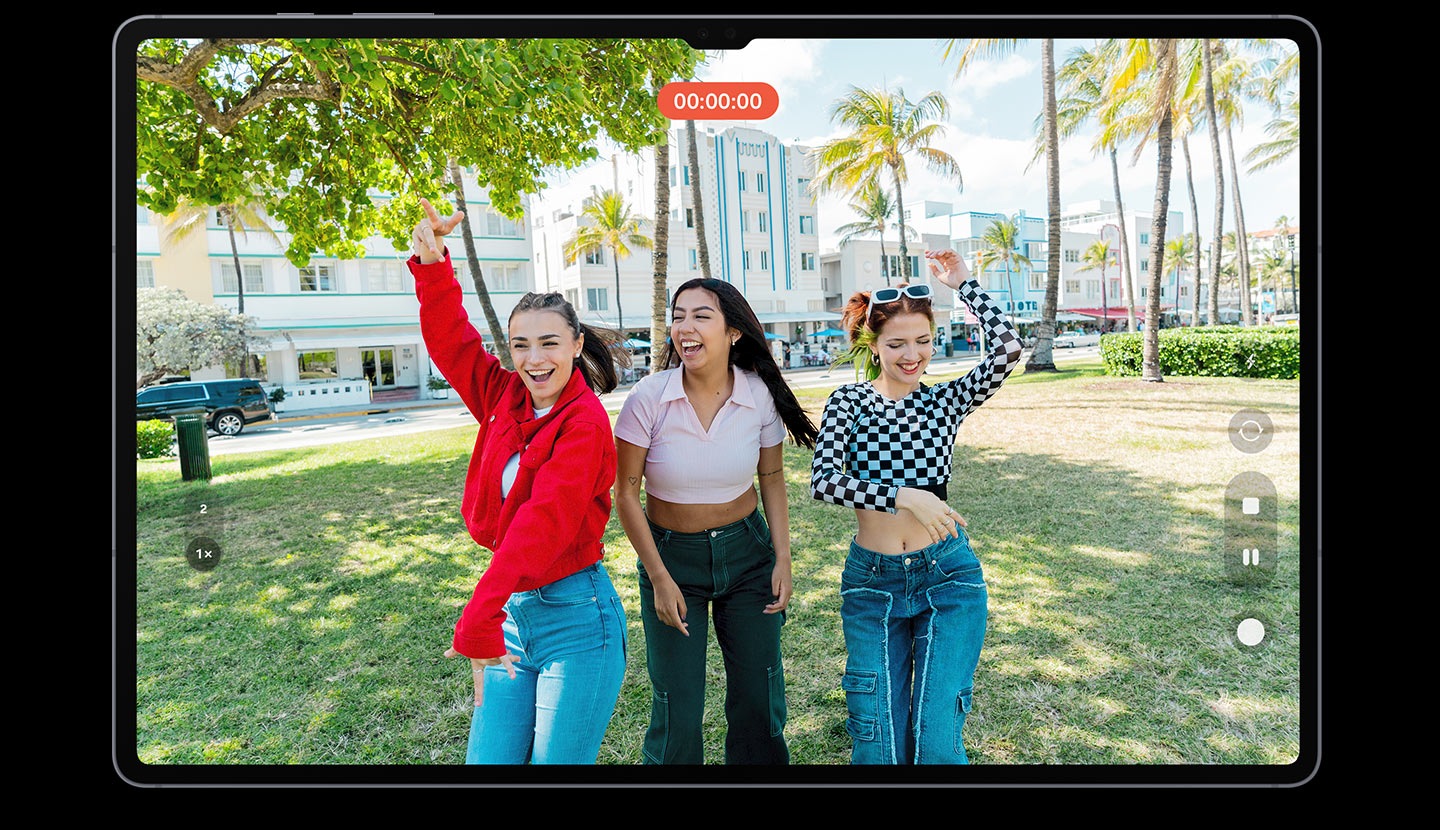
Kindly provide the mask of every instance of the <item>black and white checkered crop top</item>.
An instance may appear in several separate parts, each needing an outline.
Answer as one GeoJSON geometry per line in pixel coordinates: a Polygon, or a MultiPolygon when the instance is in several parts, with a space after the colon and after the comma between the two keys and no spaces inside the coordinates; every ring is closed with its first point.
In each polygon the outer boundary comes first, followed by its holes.
{"type": "Polygon", "coordinates": [[[924,384],[900,400],[886,399],[868,381],[842,385],[831,393],[824,408],[812,464],[811,494],[817,499],[854,508],[895,513],[897,492],[903,486],[934,490],[948,482],[952,468],[953,448],[959,424],[974,409],[995,393],[1020,360],[1022,345],[1014,326],[972,278],[962,283],[957,293],[976,316],[985,332],[987,353],[973,369],[959,378],[932,386],[924,384]]]}

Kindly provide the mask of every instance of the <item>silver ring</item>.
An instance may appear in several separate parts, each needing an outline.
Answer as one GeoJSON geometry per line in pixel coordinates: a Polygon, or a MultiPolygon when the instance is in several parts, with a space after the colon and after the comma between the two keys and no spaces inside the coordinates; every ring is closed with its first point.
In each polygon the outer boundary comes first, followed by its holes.
{"type": "Polygon", "coordinates": [[[485,671],[485,667],[481,667],[477,668],[473,668],[471,673],[480,673],[484,671],[485,671]]]}

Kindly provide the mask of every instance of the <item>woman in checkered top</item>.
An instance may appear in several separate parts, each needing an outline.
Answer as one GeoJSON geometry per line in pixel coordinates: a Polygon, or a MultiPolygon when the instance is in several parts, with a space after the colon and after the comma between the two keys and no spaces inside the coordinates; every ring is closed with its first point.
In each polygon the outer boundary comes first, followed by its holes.
{"type": "Polygon", "coordinates": [[[843,680],[854,764],[967,764],[960,733],[972,700],[972,684],[986,625],[987,594],[982,572],[965,530],[966,521],[946,503],[956,429],[969,412],[993,395],[1019,361],[1022,345],[1015,328],[979,286],[955,251],[925,252],[934,280],[956,291],[984,327],[989,351],[964,377],[930,386],[920,381],[932,355],[935,326],[928,284],[854,293],[844,311],[842,325],[849,333],[851,350],[842,360],[852,360],[868,380],[840,386],[827,398],[813,459],[811,490],[815,498],[855,509],[857,522],[841,578],[841,615],[848,656],[843,680]]]}

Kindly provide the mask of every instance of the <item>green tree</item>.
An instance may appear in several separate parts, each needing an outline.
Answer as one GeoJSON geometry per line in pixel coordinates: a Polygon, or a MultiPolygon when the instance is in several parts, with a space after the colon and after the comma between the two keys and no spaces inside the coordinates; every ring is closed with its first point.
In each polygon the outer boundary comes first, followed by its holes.
{"type": "Polygon", "coordinates": [[[140,388],[170,374],[181,374],[239,359],[246,353],[268,347],[268,341],[253,334],[254,319],[220,306],[190,300],[181,289],[163,287],[137,289],[136,324],[136,388],[140,388]]]}
{"type": "Polygon", "coordinates": [[[554,169],[579,166],[597,157],[596,143],[602,134],[631,151],[656,144],[665,125],[656,105],[654,83],[691,76],[700,53],[680,39],[258,38],[153,39],[138,43],[136,58],[136,172],[147,184],[137,191],[137,203],[163,215],[173,212],[182,197],[202,204],[227,204],[258,191],[275,197],[272,216],[292,234],[287,256],[300,266],[316,251],[347,259],[361,255],[365,238],[379,231],[403,250],[418,213],[418,197],[428,197],[440,207],[450,161],[476,170],[476,180],[502,215],[519,217],[521,194],[539,191],[541,177],[554,169]],[[392,199],[374,199],[375,191],[397,195],[392,199]]]}
{"type": "Polygon", "coordinates": [[[902,280],[912,276],[906,241],[907,236],[904,215],[903,186],[908,180],[907,155],[915,154],[930,171],[955,182],[958,188],[964,189],[960,167],[953,157],[931,144],[945,132],[941,121],[949,114],[949,102],[938,92],[930,92],[915,103],[907,99],[902,90],[863,89],[852,86],[847,93],[831,105],[829,112],[832,122],[849,129],[849,133],[839,138],[824,142],[816,149],[818,168],[812,186],[819,192],[840,192],[852,195],[888,176],[893,185],[900,228],[899,245],[902,280]]]}
{"type": "Polygon", "coordinates": [[[463,212],[460,226],[467,266],[494,344],[496,355],[506,369],[514,369],[506,331],[501,325],[489,294],[481,267],[465,190],[462,169],[452,156],[447,163],[455,200],[455,209],[463,212]]]}
{"type": "MultiPolygon", "coordinates": [[[[848,205],[862,219],[837,227],[836,232],[839,236],[838,247],[845,248],[858,238],[878,236],[880,244],[880,270],[886,285],[890,285],[889,267],[884,240],[885,229],[896,213],[896,203],[891,199],[888,191],[880,184],[872,182],[860,190],[848,205]]],[[[913,228],[905,228],[911,232],[914,237],[913,228]]]]}
{"type": "Polygon", "coordinates": [[[1214,88],[1214,73],[1215,45],[1210,39],[1204,39],[1202,49],[1203,85],[1207,125],[1214,171],[1215,191],[1213,206],[1214,213],[1211,249],[1214,253],[1211,259],[1211,289],[1208,303],[1209,325],[1220,325],[1219,310],[1220,282],[1220,250],[1218,246],[1223,237],[1224,191],[1224,175],[1214,88]]]}
{"type": "Polygon", "coordinates": [[[1012,270],[1031,267],[1032,263],[1021,250],[1020,228],[1017,217],[994,219],[981,234],[981,246],[977,251],[977,268],[975,274],[977,281],[983,272],[992,268],[998,263],[1004,267],[1007,290],[1010,300],[1010,312],[1017,315],[1019,307],[1017,297],[1011,277],[1012,270]]]}
{"type": "MultiPolygon", "coordinates": [[[[1181,277],[1187,265],[1194,261],[1197,271],[1200,267],[1197,258],[1196,234],[1190,233],[1169,239],[1166,244],[1164,270],[1173,275],[1172,285],[1174,286],[1175,312],[1178,319],[1182,310],[1179,298],[1181,277]]],[[[1199,295],[1197,292],[1191,307],[1197,307],[1199,295]]]]}
{"type": "Polygon", "coordinates": [[[564,250],[567,257],[576,258],[599,251],[610,251],[615,274],[615,300],[619,333],[622,340],[628,337],[625,329],[621,304],[619,263],[622,258],[630,257],[633,249],[651,250],[655,242],[642,233],[642,220],[635,214],[622,196],[614,190],[606,189],[585,199],[581,209],[580,224],[570,239],[566,241],[564,250]]]}

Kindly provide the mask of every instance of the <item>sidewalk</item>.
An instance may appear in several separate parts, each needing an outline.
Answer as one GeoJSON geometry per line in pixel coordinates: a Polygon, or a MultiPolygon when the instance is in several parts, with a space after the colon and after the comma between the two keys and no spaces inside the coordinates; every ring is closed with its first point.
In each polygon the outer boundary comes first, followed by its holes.
{"type": "MultiPolygon", "coordinates": [[[[268,425],[326,418],[382,414],[418,409],[457,408],[465,406],[461,401],[449,399],[440,400],[423,397],[412,401],[379,401],[366,406],[348,405],[299,410],[291,412],[277,412],[273,421],[250,424],[247,429],[263,428],[268,425]]],[[[854,380],[854,370],[847,365],[832,370],[825,366],[782,369],[788,383],[806,382],[810,385],[820,385],[831,380],[837,386],[854,380]]],[[[942,354],[932,358],[927,374],[943,374],[952,371],[956,365],[967,366],[979,361],[979,352],[958,352],[952,357],[946,357],[942,354]]],[[[609,393],[600,396],[609,410],[618,411],[633,384],[619,387],[609,393]]]]}

